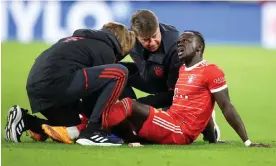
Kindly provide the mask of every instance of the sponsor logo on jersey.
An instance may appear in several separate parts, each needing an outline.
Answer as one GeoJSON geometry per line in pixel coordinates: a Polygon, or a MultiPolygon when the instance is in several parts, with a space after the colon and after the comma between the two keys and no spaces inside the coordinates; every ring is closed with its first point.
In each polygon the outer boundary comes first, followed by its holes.
{"type": "Polygon", "coordinates": [[[214,78],[213,83],[218,84],[224,83],[225,82],[225,78],[224,77],[220,77],[215,79],[214,78]]]}

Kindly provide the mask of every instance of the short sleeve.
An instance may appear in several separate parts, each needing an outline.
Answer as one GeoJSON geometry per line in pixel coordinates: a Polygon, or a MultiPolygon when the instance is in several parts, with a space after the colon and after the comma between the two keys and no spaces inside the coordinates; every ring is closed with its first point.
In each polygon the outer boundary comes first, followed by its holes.
{"type": "Polygon", "coordinates": [[[211,93],[215,93],[225,89],[227,88],[227,84],[225,79],[225,75],[223,71],[215,65],[210,65],[212,66],[208,66],[208,69],[206,74],[207,80],[207,86],[211,93]]]}

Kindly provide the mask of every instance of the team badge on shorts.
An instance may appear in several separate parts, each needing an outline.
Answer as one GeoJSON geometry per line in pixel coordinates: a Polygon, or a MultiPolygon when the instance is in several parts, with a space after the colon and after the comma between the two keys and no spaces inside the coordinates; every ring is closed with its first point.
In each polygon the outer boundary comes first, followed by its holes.
{"type": "Polygon", "coordinates": [[[192,75],[189,75],[188,78],[188,84],[189,84],[193,83],[196,77],[193,73],[192,75]]]}

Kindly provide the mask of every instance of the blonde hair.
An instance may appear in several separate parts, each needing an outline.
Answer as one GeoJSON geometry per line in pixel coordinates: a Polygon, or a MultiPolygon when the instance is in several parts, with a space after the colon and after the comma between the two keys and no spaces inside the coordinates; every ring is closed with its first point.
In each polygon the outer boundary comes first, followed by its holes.
{"type": "Polygon", "coordinates": [[[129,52],[129,50],[133,48],[135,44],[136,38],[136,37],[133,31],[128,30],[124,25],[116,22],[110,22],[106,24],[102,27],[108,30],[115,35],[120,44],[122,53],[124,55],[129,52]]]}

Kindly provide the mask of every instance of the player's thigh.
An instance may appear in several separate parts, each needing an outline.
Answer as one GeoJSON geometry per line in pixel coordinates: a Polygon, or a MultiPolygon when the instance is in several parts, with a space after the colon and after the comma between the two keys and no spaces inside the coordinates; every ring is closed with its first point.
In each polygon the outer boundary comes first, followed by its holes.
{"type": "Polygon", "coordinates": [[[185,134],[183,132],[181,128],[182,123],[178,121],[173,118],[167,113],[163,111],[150,107],[150,114],[147,120],[144,124],[142,128],[139,133],[139,137],[140,136],[160,144],[186,144],[187,142],[187,138],[185,134]]]}

